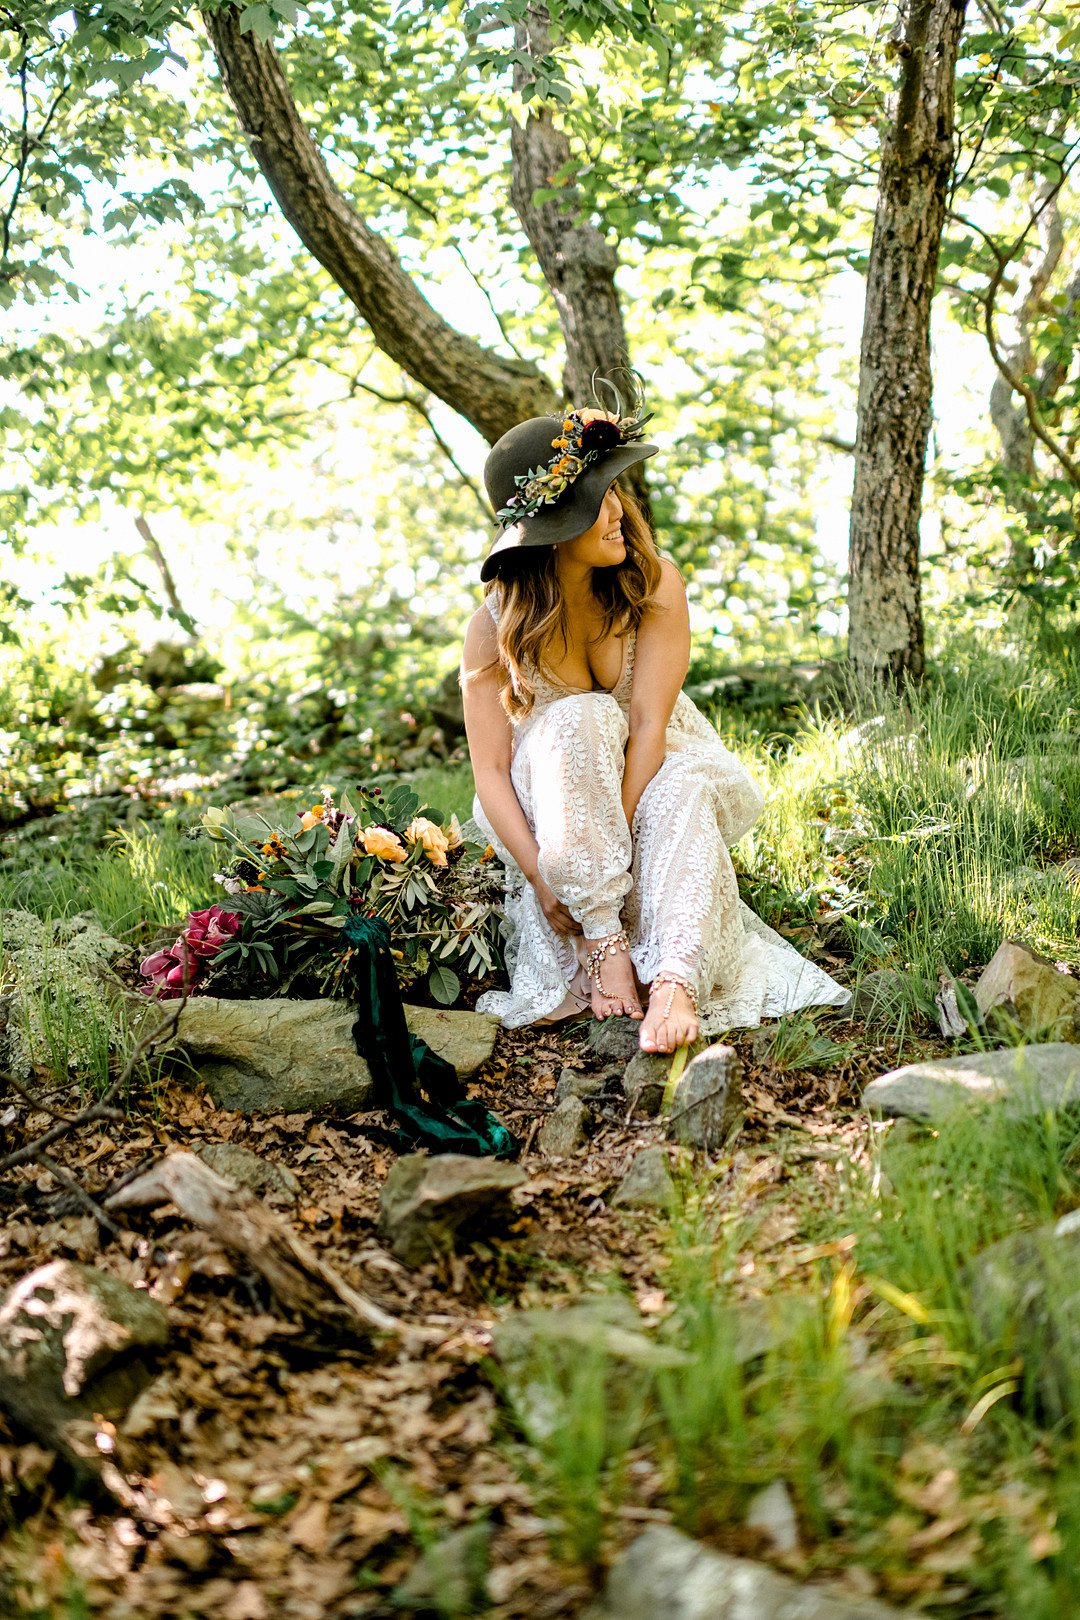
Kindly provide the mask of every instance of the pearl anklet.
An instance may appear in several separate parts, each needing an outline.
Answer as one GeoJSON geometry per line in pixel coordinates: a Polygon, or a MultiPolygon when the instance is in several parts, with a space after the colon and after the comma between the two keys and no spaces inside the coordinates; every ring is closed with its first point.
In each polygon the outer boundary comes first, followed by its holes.
{"type": "Polygon", "coordinates": [[[618,999],[604,989],[600,971],[603,960],[608,956],[613,956],[619,951],[627,952],[629,948],[629,939],[625,929],[621,929],[601,939],[599,943],[586,957],[586,970],[604,999],[618,999]]]}
{"type": "Polygon", "coordinates": [[[682,987],[691,1003],[696,1017],[699,1012],[699,1006],[697,993],[692,983],[681,976],[668,972],[661,972],[654,979],[650,987],[650,993],[660,985],[671,985],[666,1006],[661,1020],[665,1022],[670,1015],[677,987],[682,987]]]}

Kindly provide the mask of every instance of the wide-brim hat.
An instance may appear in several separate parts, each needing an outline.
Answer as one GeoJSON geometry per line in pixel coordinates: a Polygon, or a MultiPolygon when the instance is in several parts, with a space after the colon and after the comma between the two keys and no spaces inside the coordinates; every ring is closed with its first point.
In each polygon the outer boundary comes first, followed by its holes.
{"type": "Polygon", "coordinates": [[[593,422],[583,431],[578,413],[570,411],[564,416],[549,415],[527,419],[509,430],[491,448],[484,466],[485,487],[497,518],[494,540],[480,570],[482,582],[495,577],[513,552],[554,545],[589,531],[598,517],[606,491],[615,477],[659,450],[659,445],[627,436],[640,432],[643,417],[619,417],[598,428],[593,422]],[[550,471],[561,456],[566,456],[567,422],[571,422],[569,455],[591,440],[605,441],[584,452],[588,461],[551,497],[550,471]],[[523,487],[531,479],[533,509],[513,518],[509,510],[515,500],[522,500],[523,487]]]}

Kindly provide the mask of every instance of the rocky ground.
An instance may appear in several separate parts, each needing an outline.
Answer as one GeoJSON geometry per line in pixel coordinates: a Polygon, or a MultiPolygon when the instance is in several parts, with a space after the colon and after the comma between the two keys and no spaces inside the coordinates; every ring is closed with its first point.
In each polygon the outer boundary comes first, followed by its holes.
{"type": "MultiPolygon", "coordinates": [[[[16,1615],[107,1615],[112,1620],[199,1616],[212,1620],[482,1613],[503,1620],[584,1615],[645,1619],[641,1562],[686,1593],[688,1620],[713,1614],[733,1582],[751,1581],[755,1615],[798,1614],[812,1620],[882,1614],[863,1578],[819,1548],[812,1579],[796,1609],[779,1569],[791,1568],[775,1513],[718,1528],[706,1551],[668,1529],[662,1478],[644,1452],[628,1470],[628,1487],[604,1532],[603,1564],[612,1568],[607,1598],[558,1548],[551,1512],[507,1389],[520,1344],[614,1335],[627,1353],[647,1352],[668,1311],[668,1213],[691,1190],[716,1216],[759,1214],[752,1247],[737,1255],[727,1285],[749,1313],[765,1294],[806,1279],[849,1240],[822,1237],[850,1166],[865,1162],[877,1124],[863,1107],[863,1088],[900,1064],[953,1052],[945,1035],[905,1046],[877,1035],[872,994],[860,997],[854,1019],[830,1015],[828,1056],[803,1049],[808,1067],[782,1057],[772,1029],[737,1033],[727,1054],[686,1069],[674,1107],[662,1112],[669,1063],[635,1058],[633,1029],[590,1024],[510,1033],[473,1024],[456,1060],[470,1087],[523,1141],[516,1165],[403,1159],[390,1144],[386,1116],[357,1109],[356,1073],[345,1075],[341,1109],[236,1094],[237,1055],[169,1060],[154,1086],[133,1089],[120,1110],[57,1139],[46,1156],[5,1171],[0,1287],[10,1290],[55,1261],[30,1304],[9,1292],[0,1319],[0,1467],[7,1495],[8,1532],[0,1550],[0,1612],[16,1615]],[[169,1202],[141,1208],[111,1197],[175,1152],[190,1153],[281,1223],[335,1278],[402,1324],[399,1331],[373,1334],[318,1309],[284,1308],[256,1255],[243,1257],[233,1225],[205,1226],[169,1202]],[[37,1373],[25,1328],[59,1299],[66,1302],[37,1373]],[[85,1271],[117,1281],[117,1293],[88,1306],[85,1271]],[[694,1084],[702,1103],[692,1120],[677,1121],[694,1084]],[[27,1405],[27,1374],[39,1377],[39,1398],[27,1405]]],[[[80,1107],[78,1095],[42,1087],[40,1075],[5,1097],[0,1155],[16,1153],[80,1107]]]]}

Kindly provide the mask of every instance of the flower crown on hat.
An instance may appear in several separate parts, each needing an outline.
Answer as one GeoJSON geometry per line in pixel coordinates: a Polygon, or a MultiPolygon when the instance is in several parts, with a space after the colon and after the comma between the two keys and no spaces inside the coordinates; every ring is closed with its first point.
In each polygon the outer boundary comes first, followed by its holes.
{"type": "Polygon", "coordinates": [[[583,471],[611,449],[643,439],[645,425],[655,413],[643,411],[644,402],[639,374],[631,372],[635,387],[633,410],[627,413],[617,389],[607,378],[592,378],[594,399],[600,400],[595,388],[597,380],[612,389],[616,403],[614,413],[601,405],[597,408],[568,408],[563,416],[560,431],[550,442],[555,453],[547,465],[514,476],[518,489],[496,513],[496,517],[507,525],[522,518],[535,515],[546,505],[553,504],[583,471]]]}

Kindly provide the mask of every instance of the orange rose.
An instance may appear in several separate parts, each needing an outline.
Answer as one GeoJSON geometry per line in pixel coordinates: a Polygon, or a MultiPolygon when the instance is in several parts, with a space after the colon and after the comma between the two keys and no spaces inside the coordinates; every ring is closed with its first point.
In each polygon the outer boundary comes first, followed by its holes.
{"type": "Polygon", "coordinates": [[[360,840],[367,853],[397,864],[406,859],[407,851],[396,834],[381,826],[373,825],[362,830],[360,840]]]}
{"type": "Polygon", "coordinates": [[[406,841],[411,845],[421,844],[430,862],[436,866],[443,867],[448,864],[446,852],[449,846],[449,841],[442,829],[425,817],[418,817],[411,822],[405,832],[406,841]]]}
{"type": "Polygon", "coordinates": [[[322,822],[325,811],[325,806],[321,803],[314,806],[302,815],[300,826],[303,832],[322,822]]]}

